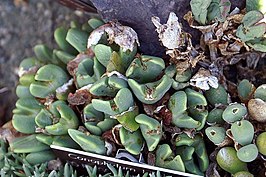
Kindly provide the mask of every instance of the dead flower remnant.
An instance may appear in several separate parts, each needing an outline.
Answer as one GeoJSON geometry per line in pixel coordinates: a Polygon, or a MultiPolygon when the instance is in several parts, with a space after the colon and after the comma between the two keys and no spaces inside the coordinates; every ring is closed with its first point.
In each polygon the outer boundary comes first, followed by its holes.
{"type": "Polygon", "coordinates": [[[218,79],[214,76],[211,75],[210,71],[203,68],[200,68],[198,72],[190,79],[190,85],[194,86],[203,90],[208,90],[211,88],[209,87],[218,88],[218,79]]]}
{"type": "Polygon", "coordinates": [[[159,41],[161,41],[163,46],[167,48],[166,54],[170,56],[171,57],[170,62],[176,65],[177,71],[181,74],[185,71],[191,67],[189,66],[195,67],[198,61],[202,60],[206,57],[201,53],[200,53],[193,47],[190,34],[187,33],[183,31],[181,27],[182,27],[178,20],[178,18],[175,13],[171,12],[169,16],[168,20],[166,24],[162,24],[160,23],[160,19],[157,17],[152,17],[152,21],[156,28],[157,34],[158,32],[159,41]]]}
{"type": "Polygon", "coordinates": [[[138,40],[137,33],[131,28],[127,26],[122,26],[120,23],[116,22],[110,22],[106,24],[93,31],[90,35],[88,39],[87,48],[89,48],[94,45],[98,44],[99,41],[104,34],[106,32],[108,35],[108,39],[110,43],[113,43],[114,42],[120,46],[123,50],[125,52],[128,50],[133,51],[136,42],[139,46],[140,45],[138,40]]]}

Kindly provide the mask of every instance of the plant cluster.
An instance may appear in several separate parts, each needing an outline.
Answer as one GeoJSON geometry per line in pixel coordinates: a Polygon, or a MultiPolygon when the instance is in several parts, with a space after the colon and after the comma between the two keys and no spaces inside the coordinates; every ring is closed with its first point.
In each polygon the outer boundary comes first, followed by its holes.
{"type": "MultiPolygon", "coordinates": [[[[156,28],[159,38],[166,50],[166,54],[163,58],[139,54],[137,48],[139,44],[136,32],[131,28],[114,21],[104,24],[101,20],[93,19],[82,25],[72,23],[70,30],[62,27],[55,30],[54,37],[60,49],[51,49],[45,45],[34,46],[35,57],[24,59],[19,66],[19,84],[16,90],[18,98],[12,122],[15,129],[24,134],[10,142],[11,153],[23,154],[26,160],[19,161],[23,164],[27,163],[33,166],[56,158],[50,149],[50,145],[56,145],[114,157],[120,156],[137,161],[142,156],[147,164],[179,171],[209,176],[219,176],[225,174],[231,174],[235,176],[253,176],[253,174],[265,173],[266,137],[265,127],[266,117],[266,84],[255,80],[247,81],[243,72],[246,68],[250,74],[261,75],[259,63],[265,61],[264,57],[266,49],[265,40],[266,26],[259,1],[247,1],[247,9],[242,11],[236,9],[230,12],[230,0],[191,0],[191,11],[184,16],[192,28],[199,29],[202,33],[200,46],[193,47],[190,34],[183,31],[176,15],[171,12],[166,24],[161,24],[159,17],[153,17],[152,21],[156,28]],[[236,69],[239,73],[232,77],[232,68],[236,69]],[[256,170],[252,169],[252,164],[258,164],[256,170]]],[[[88,173],[96,173],[94,169],[87,167],[88,173]]],[[[116,177],[115,169],[109,167],[116,177]]]]}

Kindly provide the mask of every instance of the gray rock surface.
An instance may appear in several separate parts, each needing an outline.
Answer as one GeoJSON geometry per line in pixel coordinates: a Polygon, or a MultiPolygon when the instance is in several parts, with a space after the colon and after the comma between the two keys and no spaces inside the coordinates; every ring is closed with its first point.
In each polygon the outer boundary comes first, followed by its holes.
{"type": "MultiPolygon", "coordinates": [[[[127,25],[135,29],[138,34],[141,45],[141,51],[146,54],[162,56],[164,49],[160,45],[158,41],[157,34],[155,31],[155,28],[151,21],[151,16],[158,16],[161,20],[162,23],[165,23],[168,18],[170,12],[175,12],[181,21],[184,27],[184,30],[191,33],[193,36],[193,42],[197,43],[199,40],[199,35],[198,31],[191,29],[188,25],[183,19],[184,14],[190,9],[190,0],[115,0],[117,1],[109,0],[91,0],[94,5],[105,20],[108,21],[114,19],[116,19],[122,23],[122,24],[127,25]]],[[[245,4],[245,0],[231,0],[232,4],[232,9],[237,7],[243,8],[245,4]]]]}

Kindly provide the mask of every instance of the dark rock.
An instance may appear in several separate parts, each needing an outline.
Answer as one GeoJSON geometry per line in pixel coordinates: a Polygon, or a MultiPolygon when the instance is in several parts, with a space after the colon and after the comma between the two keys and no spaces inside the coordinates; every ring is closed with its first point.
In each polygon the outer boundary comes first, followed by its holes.
{"type": "MultiPolygon", "coordinates": [[[[142,52],[146,54],[153,55],[162,56],[165,50],[161,46],[158,40],[154,25],[152,24],[151,19],[152,16],[158,16],[161,20],[162,23],[165,23],[168,18],[169,12],[175,12],[181,21],[184,27],[184,31],[191,33],[193,37],[193,42],[196,43],[199,41],[199,32],[195,30],[190,28],[186,22],[184,22],[183,17],[186,12],[190,9],[190,0],[133,0],[119,0],[115,1],[111,0],[104,0],[100,1],[98,0],[91,0],[91,1],[103,18],[107,21],[115,19],[119,21],[123,24],[131,27],[138,33],[140,42],[141,44],[140,48],[142,52]]],[[[245,0],[231,0],[232,4],[232,9],[236,7],[243,8],[245,4],[245,0]]]]}

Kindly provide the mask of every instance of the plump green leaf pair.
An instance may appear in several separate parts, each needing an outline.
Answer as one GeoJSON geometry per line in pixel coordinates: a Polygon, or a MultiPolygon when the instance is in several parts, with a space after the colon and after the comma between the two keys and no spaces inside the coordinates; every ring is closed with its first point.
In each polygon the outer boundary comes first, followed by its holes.
{"type": "Polygon", "coordinates": [[[175,140],[175,145],[177,146],[176,151],[176,152],[181,158],[184,163],[185,167],[185,168],[188,172],[200,175],[203,175],[204,173],[207,169],[209,165],[209,160],[204,141],[200,135],[197,135],[193,138],[191,138],[187,135],[183,133],[183,134],[178,135],[175,140]],[[198,161],[198,166],[197,164],[198,161]]]}
{"type": "Polygon", "coordinates": [[[246,0],[246,9],[248,12],[253,10],[257,10],[262,12],[264,15],[266,12],[266,6],[264,1],[262,0],[246,0]]]}
{"type": "Polygon", "coordinates": [[[203,107],[207,106],[207,102],[204,96],[200,93],[193,90],[189,88],[188,88],[184,91],[178,91],[171,96],[168,105],[169,108],[172,113],[173,117],[172,119],[172,123],[178,127],[185,128],[194,128],[198,130],[202,129],[205,124],[208,115],[208,111],[203,107]]]}
{"type": "Polygon", "coordinates": [[[31,134],[36,132],[36,127],[43,129],[47,133],[53,135],[62,135],[67,134],[67,128],[77,128],[78,124],[79,124],[78,119],[74,112],[71,108],[67,106],[65,102],[61,101],[57,101],[51,104],[48,109],[41,104],[34,98],[23,98],[18,100],[16,104],[17,108],[13,110],[14,115],[12,121],[12,123],[16,130],[23,133],[31,134]]]}
{"type": "Polygon", "coordinates": [[[224,21],[227,16],[228,15],[230,10],[231,4],[229,0],[191,0],[190,3],[191,9],[194,17],[196,21],[202,25],[204,25],[209,22],[214,21],[212,20],[224,21]]]}
{"type": "Polygon", "coordinates": [[[236,34],[240,39],[255,50],[263,52],[265,52],[266,50],[265,40],[264,35],[266,31],[266,25],[264,22],[260,22],[264,17],[263,13],[259,11],[253,10],[255,11],[249,11],[244,17],[242,21],[242,23],[238,28],[236,34]]]}
{"type": "Polygon", "coordinates": [[[136,45],[134,49],[132,52],[130,51],[123,52],[122,48],[117,49],[119,50],[114,49],[118,47],[116,46],[109,46],[102,44],[97,44],[94,48],[95,55],[97,60],[105,67],[107,72],[117,71],[122,74],[125,74],[126,70],[132,61],[137,51],[137,47],[136,45]]]}
{"type": "Polygon", "coordinates": [[[110,118],[110,116],[109,115],[105,115],[104,113],[97,110],[93,107],[93,104],[88,104],[83,110],[84,120],[84,124],[90,133],[100,136],[102,133],[110,129],[115,125],[118,123],[117,120],[110,118]]]}
{"type": "Polygon", "coordinates": [[[78,118],[73,110],[68,106],[67,106],[65,102],[61,101],[57,101],[49,105],[48,109],[42,109],[38,114],[35,119],[35,122],[39,128],[43,129],[46,133],[53,135],[63,135],[67,134],[69,128],[70,129],[75,129],[79,126],[79,122],[78,118]]]}
{"type": "Polygon", "coordinates": [[[38,102],[35,98],[31,97],[27,98],[20,98],[16,103],[16,107],[13,111],[13,114],[12,123],[15,129],[20,132],[27,134],[30,134],[35,133],[36,128],[37,126],[35,122],[35,118],[44,106],[38,102]]]}

